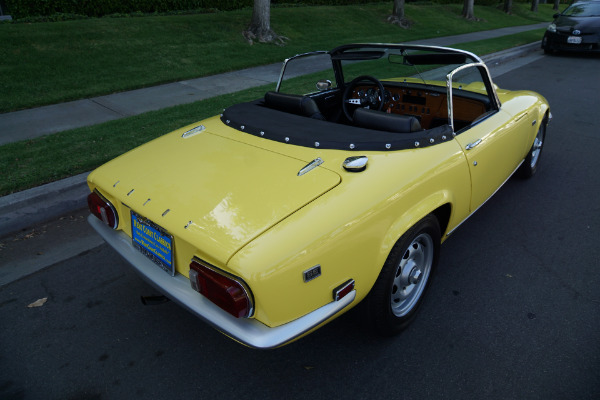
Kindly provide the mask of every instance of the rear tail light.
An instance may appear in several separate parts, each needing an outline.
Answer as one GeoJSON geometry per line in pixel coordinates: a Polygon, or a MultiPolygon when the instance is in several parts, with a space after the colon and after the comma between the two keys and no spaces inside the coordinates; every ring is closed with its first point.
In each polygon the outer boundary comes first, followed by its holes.
{"type": "Polygon", "coordinates": [[[207,265],[200,263],[197,259],[193,259],[190,265],[189,277],[192,288],[200,293],[225,311],[237,318],[250,317],[253,312],[253,306],[249,289],[241,279],[234,277],[207,265]]]}
{"type": "Polygon", "coordinates": [[[96,190],[89,195],[88,196],[88,206],[91,213],[101,220],[112,229],[116,229],[118,225],[118,215],[113,205],[107,200],[96,190]]]}

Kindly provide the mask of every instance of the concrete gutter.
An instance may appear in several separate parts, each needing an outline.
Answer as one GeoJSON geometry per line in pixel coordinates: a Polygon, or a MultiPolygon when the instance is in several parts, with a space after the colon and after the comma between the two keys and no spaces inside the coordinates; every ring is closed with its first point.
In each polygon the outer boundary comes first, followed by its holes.
{"type": "MultiPolygon", "coordinates": [[[[89,192],[86,181],[89,171],[75,176],[27,190],[9,195],[0,198],[0,238],[18,231],[50,220],[73,211],[87,207],[86,198],[89,192]]],[[[521,57],[530,55],[540,48],[540,41],[481,57],[490,69],[493,76],[497,76],[510,70],[500,66],[521,57]]]]}

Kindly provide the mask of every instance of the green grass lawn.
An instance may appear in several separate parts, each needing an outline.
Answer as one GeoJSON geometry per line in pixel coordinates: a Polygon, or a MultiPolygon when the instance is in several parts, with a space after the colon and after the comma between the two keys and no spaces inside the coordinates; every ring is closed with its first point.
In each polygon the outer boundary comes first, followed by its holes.
{"type": "MultiPolygon", "coordinates": [[[[0,66],[0,113],[8,111],[109,93],[212,74],[280,61],[290,55],[316,49],[329,49],[343,43],[354,42],[398,42],[549,21],[553,12],[550,5],[540,5],[540,13],[530,13],[527,4],[515,4],[515,13],[509,17],[494,7],[475,7],[476,15],[481,21],[467,22],[460,17],[461,6],[411,3],[406,6],[407,15],[414,23],[411,29],[406,30],[389,25],[384,20],[391,9],[391,2],[340,7],[308,7],[276,8],[272,9],[272,28],[291,39],[284,47],[263,44],[247,45],[240,33],[250,19],[250,10],[245,10],[212,14],[131,18],[107,18],[48,23],[22,24],[0,24],[0,40],[3,56],[0,66]]],[[[0,196],[29,188],[87,171],[141,144],[179,127],[216,114],[231,104],[261,97],[275,86],[270,85],[221,96],[198,102],[16,143],[0,146],[0,196]]],[[[481,55],[539,40],[543,31],[537,30],[499,38],[463,44],[456,46],[481,55]]]]}
{"type": "Polygon", "coordinates": [[[277,7],[272,9],[271,21],[273,29],[290,39],[285,47],[261,44],[248,45],[240,34],[250,21],[251,9],[210,14],[138,17],[134,18],[102,18],[46,23],[0,23],[0,38],[2,61],[0,65],[0,113],[106,94],[180,80],[188,79],[280,61],[290,55],[316,49],[330,49],[340,44],[351,42],[398,42],[549,21],[553,12],[550,4],[542,4],[538,13],[528,11],[529,4],[514,3],[514,14],[509,16],[494,7],[475,6],[475,14],[481,21],[470,22],[460,18],[461,4],[442,5],[429,3],[410,3],[406,5],[406,14],[414,23],[410,30],[405,30],[386,23],[385,18],[391,12],[392,2],[387,2],[338,7],[277,7]]]}
{"type": "MultiPolygon", "coordinates": [[[[0,146],[0,170],[3,174],[0,184],[0,196],[64,178],[88,171],[133,148],[175,129],[217,114],[226,107],[236,103],[253,100],[263,96],[266,91],[275,89],[273,84],[215,97],[193,103],[174,107],[108,122],[90,127],[80,128],[38,138],[0,146]]],[[[540,39],[543,29],[493,39],[464,43],[457,47],[483,55],[540,39]]]]}

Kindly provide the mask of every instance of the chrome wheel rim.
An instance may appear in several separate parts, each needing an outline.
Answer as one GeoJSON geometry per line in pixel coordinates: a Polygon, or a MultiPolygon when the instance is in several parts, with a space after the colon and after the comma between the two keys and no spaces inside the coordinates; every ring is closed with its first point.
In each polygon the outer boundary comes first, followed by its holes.
{"type": "Polygon", "coordinates": [[[397,317],[402,317],[406,315],[415,307],[422,295],[427,283],[430,274],[433,261],[434,249],[433,240],[428,234],[422,233],[415,238],[408,247],[402,257],[397,267],[391,290],[391,307],[393,314],[397,317]]]}
{"type": "Polygon", "coordinates": [[[533,169],[537,164],[541,150],[543,145],[544,135],[544,125],[542,125],[538,131],[538,133],[534,141],[531,154],[531,161],[530,165],[533,169]]]}

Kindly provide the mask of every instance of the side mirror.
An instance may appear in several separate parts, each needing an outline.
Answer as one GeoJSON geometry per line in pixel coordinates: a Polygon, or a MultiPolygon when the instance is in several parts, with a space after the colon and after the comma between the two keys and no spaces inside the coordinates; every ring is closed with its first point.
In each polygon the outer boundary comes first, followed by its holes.
{"type": "Polygon", "coordinates": [[[324,91],[329,89],[332,87],[332,83],[330,80],[322,79],[323,80],[319,80],[316,84],[316,88],[320,91],[324,91]]]}
{"type": "Polygon", "coordinates": [[[554,19],[558,18],[561,14],[560,13],[556,13],[554,14],[553,15],[553,19],[554,19]]]}

